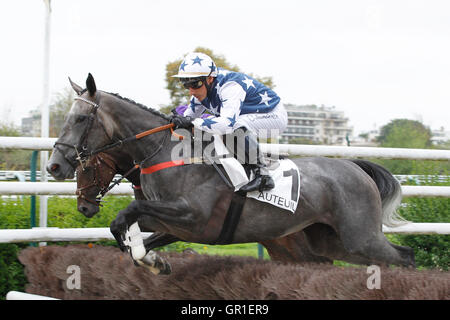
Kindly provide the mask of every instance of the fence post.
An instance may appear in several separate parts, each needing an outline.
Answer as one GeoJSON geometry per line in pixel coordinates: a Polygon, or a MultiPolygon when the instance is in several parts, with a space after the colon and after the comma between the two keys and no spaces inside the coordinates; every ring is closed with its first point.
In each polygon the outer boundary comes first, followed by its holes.
{"type": "MultiPolygon", "coordinates": [[[[36,175],[37,159],[38,151],[33,151],[31,156],[30,171],[30,181],[32,182],[36,182],[36,175]]],[[[30,214],[30,225],[33,229],[36,225],[36,196],[32,195],[31,197],[30,214]]],[[[38,245],[34,242],[33,242],[29,245],[35,247],[38,245]]]]}
{"type": "Polygon", "coordinates": [[[258,244],[258,257],[259,259],[263,259],[264,255],[264,250],[263,246],[259,243],[258,244]]]}

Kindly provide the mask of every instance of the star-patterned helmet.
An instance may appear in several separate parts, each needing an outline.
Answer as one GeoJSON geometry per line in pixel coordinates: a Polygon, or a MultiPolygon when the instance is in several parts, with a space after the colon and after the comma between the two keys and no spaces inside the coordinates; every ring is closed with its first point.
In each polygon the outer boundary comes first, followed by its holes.
{"type": "Polygon", "coordinates": [[[199,52],[193,52],[186,55],[178,70],[178,74],[177,74],[172,77],[185,78],[190,78],[205,77],[209,76],[216,77],[217,75],[217,68],[213,60],[207,55],[203,53],[199,52]]]}

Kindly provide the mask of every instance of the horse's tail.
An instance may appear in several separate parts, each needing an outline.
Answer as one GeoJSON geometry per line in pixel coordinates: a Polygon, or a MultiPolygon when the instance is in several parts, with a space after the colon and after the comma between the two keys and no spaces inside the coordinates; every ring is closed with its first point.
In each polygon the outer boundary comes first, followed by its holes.
{"type": "Polygon", "coordinates": [[[373,179],[376,184],[380,194],[382,202],[382,209],[383,213],[382,218],[382,223],[389,227],[394,227],[410,223],[398,214],[397,209],[400,205],[402,198],[402,192],[400,183],[387,169],[377,164],[365,160],[353,159],[348,159],[357,165],[369,175],[373,179]]]}

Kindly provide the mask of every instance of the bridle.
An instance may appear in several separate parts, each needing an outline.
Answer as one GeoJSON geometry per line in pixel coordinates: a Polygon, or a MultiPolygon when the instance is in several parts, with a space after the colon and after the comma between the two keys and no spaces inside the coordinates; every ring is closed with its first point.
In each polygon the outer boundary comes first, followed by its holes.
{"type": "MultiPolygon", "coordinates": [[[[54,145],[54,148],[60,151],[64,156],[67,162],[75,169],[77,166],[77,162],[79,162],[84,171],[84,163],[88,160],[89,156],[95,153],[88,154],[87,149],[87,138],[90,131],[94,122],[97,118],[97,111],[100,106],[96,103],[79,96],[74,98],[74,100],[79,100],[84,102],[92,106],[91,110],[87,116],[88,117],[87,121],[88,121],[86,128],[83,133],[80,137],[78,144],[73,145],[62,142],[56,141],[54,145]],[[68,158],[65,154],[58,149],[58,145],[62,145],[70,148],[74,148],[76,153],[76,158],[72,159],[68,158]]],[[[103,123],[99,121],[103,128],[106,133],[103,123]]]]}
{"type": "MultiPolygon", "coordinates": [[[[140,133],[112,143],[91,151],[88,150],[87,145],[87,138],[94,122],[97,119],[108,137],[112,140],[102,122],[98,120],[97,111],[100,107],[100,105],[94,102],[79,96],[74,98],[74,100],[80,100],[92,106],[93,107],[88,115],[88,122],[86,128],[80,138],[78,144],[72,145],[67,143],[56,141],[54,145],[54,148],[61,152],[64,156],[65,160],[75,169],[79,163],[84,170],[85,164],[89,157],[124,144],[130,142],[140,139],[151,134],[170,129],[172,135],[176,136],[179,140],[183,140],[183,136],[176,134],[173,129],[175,125],[172,123],[151,129],[140,133]],[[63,146],[75,149],[76,156],[72,159],[67,157],[58,147],[58,145],[63,145],[63,146]]],[[[157,154],[161,150],[165,140],[149,158],[157,154]]]]}
{"type": "MultiPolygon", "coordinates": [[[[99,154],[95,156],[94,162],[92,167],[94,178],[91,183],[77,188],[76,191],[77,198],[80,198],[88,202],[97,206],[102,206],[101,202],[101,198],[106,194],[110,181],[105,181],[100,173],[101,172],[100,167],[102,163],[106,165],[109,169],[116,173],[116,165],[113,159],[108,159],[112,161],[108,161],[106,160],[99,154]],[[87,198],[83,191],[84,191],[92,187],[97,187],[100,189],[94,200],[87,198]]],[[[87,167],[82,167],[83,173],[87,167]]]]}
{"type": "MultiPolygon", "coordinates": [[[[110,185],[111,178],[107,181],[103,179],[101,173],[104,169],[101,167],[102,163],[106,165],[109,169],[113,170],[113,174],[115,174],[117,170],[117,164],[113,158],[109,156],[104,158],[101,154],[96,154],[94,160],[95,158],[92,168],[94,172],[94,178],[92,183],[77,188],[76,193],[77,197],[97,206],[102,206],[101,202],[103,201],[102,199],[106,194],[108,192],[117,185],[120,184],[123,179],[126,178],[133,172],[139,168],[139,165],[136,164],[132,167],[126,172],[118,178],[110,185]],[[86,197],[83,191],[92,187],[96,187],[100,189],[94,200],[86,197]]],[[[84,171],[88,166],[82,169],[84,171]]]]}
{"type": "MultiPolygon", "coordinates": [[[[79,140],[78,144],[72,145],[67,143],[56,141],[53,148],[57,149],[62,154],[67,162],[76,170],[79,162],[83,172],[86,168],[85,164],[91,156],[97,155],[97,160],[94,166],[94,180],[91,184],[77,188],[76,193],[78,197],[98,206],[101,206],[102,197],[115,186],[119,184],[121,180],[140,167],[136,164],[120,178],[116,179],[111,186],[108,186],[109,182],[104,183],[98,173],[99,170],[97,169],[100,165],[100,161],[104,162],[111,169],[116,170],[98,154],[105,151],[132,141],[138,140],[146,136],[169,129],[170,129],[172,135],[176,136],[181,141],[184,137],[175,133],[173,129],[175,125],[172,123],[151,129],[104,146],[89,152],[87,146],[87,138],[94,122],[97,118],[97,111],[100,107],[100,105],[94,102],[79,96],[74,98],[74,100],[80,100],[92,106],[91,112],[87,115],[88,118],[88,122],[84,131],[79,140]],[[95,185],[101,189],[95,200],[92,200],[85,197],[82,191],[95,185]],[[76,157],[72,159],[66,156],[57,146],[60,145],[75,149],[76,157]]],[[[148,159],[156,155],[162,148],[165,142],[165,137],[163,142],[159,146],[153,154],[145,158],[148,159]]],[[[107,136],[112,140],[109,136],[102,122],[98,121],[101,125],[107,136]]]]}

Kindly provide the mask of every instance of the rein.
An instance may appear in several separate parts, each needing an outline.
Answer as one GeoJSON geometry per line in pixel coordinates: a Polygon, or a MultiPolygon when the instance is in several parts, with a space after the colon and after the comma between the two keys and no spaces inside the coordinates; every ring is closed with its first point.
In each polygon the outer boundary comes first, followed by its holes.
{"type": "MultiPolygon", "coordinates": [[[[92,106],[91,111],[88,116],[88,123],[86,129],[80,137],[79,145],[72,145],[62,142],[56,141],[54,145],[54,149],[58,149],[58,145],[62,145],[70,148],[74,148],[76,153],[76,158],[72,159],[68,158],[63,152],[61,152],[68,163],[74,168],[76,168],[76,162],[79,162],[84,171],[84,164],[89,157],[113,148],[119,146],[121,146],[126,143],[138,140],[149,135],[169,129],[170,129],[172,135],[176,136],[181,141],[184,137],[174,132],[175,125],[172,123],[148,130],[104,146],[87,153],[87,148],[85,144],[90,130],[91,130],[93,122],[96,118],[97,111],[100,105],[94,102],[81,97],[75,97],[74,100],[80,100],[92,106]],[[81,150],[77,149],[81,146],[81,150]]],[[[106,129],[100,120],[99,122],[106,133],[106,129]]]]}
{"type": "MultiPolygon", "coordinates": [[[[97,119],[96,115],[100,105],[94,102],[81,97],[75,97],[74,100],[79,100],[85,102],[93,107],[88,116],[88,122],[85,130],[81,136],[78,145],[73,145],[62,142],[56,141],[53,148],[58,149],[58,145],[76,149],[76,158],[72,159],[67,157],[63,152],[61,152],[68,163],[75,168],[77,167],[76,163],[79,162],[83,171],[85,170],[85,163],[90,157],[118,146],[121,146],[126,143],[138,140],[155,133],[170,129],[172,135],[177,137],[179,140],[183,140],[184,137],[174,132],[175,125],[172,123],[151,129],[145,131],[137,134],[104,146],[87,153],[86,141],[94,121],[97,119]],[[77,149],[81,146],[81,150],[77,149]]],[[[112,184],[108,187],[100,185],[102,182],[98,175],[97,171],[98,163],[94,164],[94,182],[88,185],[77,188],[76,193],[77,196],[97,206],[102,206],[101,200],[106,194],[108,192],[134,171],[139,168],[139,165],[135,165],[118,179],[114,180],[112,184]],[[99,187],[100,191],[95,200],[92,200],[85,197],[82,191],[93,186],[99,187]]],[[[109,167],[114,170],[101,156],[97,157],[109,167]]],[[[153,156],[162,149],[162,145],[161,145],[152,156],[153,156]]],[[[108,135],[103,123],[99,121],[102,126],[104,131],[108,135]]]]}

